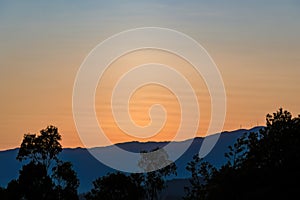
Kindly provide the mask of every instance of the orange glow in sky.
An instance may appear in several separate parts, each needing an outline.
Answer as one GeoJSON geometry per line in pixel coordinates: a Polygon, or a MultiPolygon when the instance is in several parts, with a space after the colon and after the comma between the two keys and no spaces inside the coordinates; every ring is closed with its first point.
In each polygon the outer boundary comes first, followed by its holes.
{"type": "MultiPolygon", "coordinates": [[[[296,1],[272,1],[263,4],[256,1],[226,1],[217,4],[213,1],[188,1],[176,2],[171,5],[167,2],[142,0],[138,2],[97,1],[84,3],[75,1],[71,5],[66,2],[54,2],[0,1],[0,146],[1,150],[18,147],[25,133],[36,133],[50,124],[58,127],[63,139],[62,144],[65,147],[83,146],[76,131],[72,113],[72,98],[73,86],[77,72],[84,59],[95,46],[112,35],[131,28],[151,26],[164,27],[180,31],[190,36],[206,49],[218,67],[224,82],[227,98],[227,110],[224,130],[232,130],[265,124],[266,113],[275,112],[280,106],[296,115],[300,113],[300,45],[299,34],[300,4],[296,1]]],[[[186,76],[195,90],[200,108],[200,116],[198,136],[205,136],[210,120],[210,96],[203,80],[185,60],[164,51],[144,50],[130,53],[121,57],[111,64],[98,85],[95,98],[95,106],[99,123],[113,143],[137,140],[141,141],[156,140],[154,141],[171,140],[176,132],[180,118],[180,108],[175,95],[169,90],[157,85],[149,85],[141,88],[134,93],[129,103],[131,117],[136,124],[144,126],[151,122],[147,111],[155,103],[162,104],[167,112],[167,120],[165,125],[157,135],[144,139],[126,135],[115,125],[110,108],[111,90],[117,80],[126,70],[141,64],[158,62],[171,66],[186,76]]]]}
{"type": "MultiPolygon", "coordinates": [[[[116,84],[118,79],[132,68],[149,62],[164,64],[168,66],[171,66],[185,76],[190,82],[196,92],[201,113],[199,123],[199,128],[197,132],[199,136],[205,136],[210,118],[210,97],[203,79],[189,63],[181,58],[168,52],[156,50],[142,50],[127,54],[116,60],[107,70],[101,80],[98,87],[96,97],[96,108],[99,123],[108,136],[114,143],[122,141],[130,141],[134,140],[147,141],[151,140],[160,141],[160,140],[169,141],[176,135],[181,118],[181,109],[176,96],[169,89],[153,84],[147,85],[137,90],[132,96],[129,103],[131,117],[135,123],[141,126],[145,126],[149,124],[150,120],[148,112],[151,106],[155,104],[161,104],[165,109],[167,113],[167,120],[162,130],[156,135],[152,137],[143,139],[136,137],[131,137],[127,135],[119,129],[113,117],[111,107],[111,97],[113,89],[116,84]]],[[[184,130],[187,132],[192,130],[184,130]]],[[[184,140],[188,138],[180,138],[184,140]]]]}

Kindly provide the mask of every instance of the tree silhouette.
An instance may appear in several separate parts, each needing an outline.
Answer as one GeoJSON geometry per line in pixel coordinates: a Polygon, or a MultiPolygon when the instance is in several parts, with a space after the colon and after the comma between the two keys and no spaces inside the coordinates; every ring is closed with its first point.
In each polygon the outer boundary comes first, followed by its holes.
{"type": "Polygon", "coordinates": [[[72,168],[72,164],[69,162],[65,162],[59,161],[56,166],[52,168],[53,173],[52,177],[53,177],[55,184],[56,182],[55,190],[57,194],[59,199],[71,199],[69,200],[77,199],[77,189],[79,185],[79,180],[76,173],[72,168]]]}
{"type": "Polygon", "coordinates": [[[177,171],[176,173],[177,168],[174,162],[171,161],[166,151],[162,148],[156,148],[149,152],[145,151],[141,151],[141,159],[138,164],[142,170],[143,169],[146,173],[144,175],[145,177],[144,184],[146,192],[147,199],[149,199],[153,200],[158,199],[158,195],[166,186],[166,182],[165,178],[173,174],[173,175],[177,175],[177,171]]]}
{"type": "Polygon", "coordinates": [[[247,134],[244,134],[244,135],[237,139],[237,140],[233,145],[233,146],[228,146],[229,152],[225,153],[225,157],[227,158],[227,165],[234,169],[238,169],[241,168],[246,157],[248,152],[247,143],[248,145],[247,138],[247,134]]]}
{"type": "Polygon", "coordinates": [[[94,188],[86,195],[86,199],[89,200],[96,200],[100,199],[111,200],[126,200],[139,199],[143,199],[143,194],[142,190],[143,191],[141,186],[136,184],[136,181],[133,180],[132,177],[119,172],[115,173],[113,173],[97,179],[93,182],[94,188]]]}
{"type": "Polygon", "coordinates": [[[93,183],[93,188],[86,196],[86,200],[106,199],[110,200],[129,199],[147,199],[151,200],[158,199],[159,192],[165,188],[165,184],[166,182],[165,178],[170,175],[176,174],[176,165],[168,159],[167,153],[162,149],[157,148],[148,153],[144,150],[141,154],[141,159],[138,164],[146,172],[142,173],[135,173],[128,175],[118,172],[109,174],[103,177],[96,179],[93,183]],[[157,169],[161,167],[164,168],[157,169]],[[153,171],[149,171],[150,170],[155,170],[153,171]]]}
{"type": "Polygon", "coordinates": [[[260,131],[258,144],[255,148],[250,148],[249,153],[251,158],[254,162],[258,164],[260,168],[267,168],[271,169],[280,168],[284,166],[288,166],[291,167],[295,166],[299,166],[300,156],[300,117],[292,118],[291,113],[280,108],[277,112],[272,115],[268,114],[266,118],[266,127],[260,131]]]}
{"type": "Polygon", "coordinates": [[[143,151],[139,154],[141,154],[141,158],[138,163],[138,165],[143,171],[144,172],[157,171],[155,170],[160,169],[165,167],[173,163],[170,159],[169,161],[169,157],[166,151],[162,148],[156,148],[148,152],[147,151],[143,151]]]}
{"type": "Polygon", "coordinates": [[[250,133],[238,139],[236,143],[229,148],[229,152],[224,155],[229,161],[219,169],[214,171],[211,176],[207,176],[208,178],[204,184],[199,181],[199,177],[206,177],[196,169],[194,164],[200,161],[198,160],[190,162],[187,168],[192,173],[191,181],[192,187],[187,190],[186,199],[278,199],[290,199],[294,196],[299,196],[299,186],[298,182],[300,178],[300,116],[293,118],[291,113],[281,108],[272,115],[268,114],[266,117],[266,127],[261,129],[258,133],[250,133]]]}
{"type": "Polygon", "coordinates": [[[135,186],[136,187],[135,196],[136,196],[135,199],[144,199],[142,200],[146,199],[146,195],[145,182],[145,178],[144,174],[140,173],[131,173],[129,176],[132,182],[135,186]]]}
{"type": "Polygon", "coordinates": [[[7,200],[17,200],[22,199],[23,193],[21,190],[21,188],[19,186],[18,180],[13,180],[9,182],[5,191],[4,196],[0,196],[2,198],[0,199],[7,200]]]}
{"type": "Polygon", "coordinates": [[[53,184],[51,178],[48,176],[47,171],[45,166],[39,163],[37,164],[31,162],[28,164],[23,166],[22,170],[20,171],[20,175],[18,181],[20,190],[21,190],[23,194],[23,198],[28,199],[34,200],[45,199],[53,199],[53,184]]]}
{"type": "Polygon", "coordinates": [[[42,163],[48,169],[53,161],[58,161],[58,154],[62,151],[62,147],[59,141],[61,140],[61,136],[59,133],[57,128],[53,126],[48,126],[47,128],[40,131],[40,135],[32,134],[25,134],[20,148],[17,156],[17,160],[21,161],[30,159],[29,160],[37,164],[38,163],[42,163]]]}
{"type": "Polygon", "coordinates": [[[19,173],[19,177],[17,180],[13,180],[8,184],[7,188],[4,192],[4,197],[0,196],[3,199],[17,199],[40,200],[50,200],[54,199],[63,200],[74,200],[78,199],[77,190],[79,183],[76,173],[72,168],[72,164],[69,162],[64,162],[58,159],[58,154],[62,151],[62,147],[60,143],[61,137],[56,127],[52,126],[49,126],[40,131],[40,135],[32,134],[25,134],[16,159],[20,161],[26,161],[19,173]]]}
{"type": "Polygon", "coordinates": [[[186,169],[191,173],[192,177],[190,180],[191,186],[189,187],[185,187],[186,194],[187,195],[183,198],[187,200],[192,199],[198,199],[200,200],[205,199],[206,193],[208,189],[206,183],[211,180],[211,178],[216,171],[216,167],[215,169],[210,163],[203,161],[203,159],[200,159],[198,155],[195,155],[192,161],[188,163],[186,169]]]}
{"type": "Polygon", "coordinates": [[[8,199],[7,193],[8,194],[6,189],[1,187],[0,188],[0,199],[4,199],[4,200],[8,199]]]}

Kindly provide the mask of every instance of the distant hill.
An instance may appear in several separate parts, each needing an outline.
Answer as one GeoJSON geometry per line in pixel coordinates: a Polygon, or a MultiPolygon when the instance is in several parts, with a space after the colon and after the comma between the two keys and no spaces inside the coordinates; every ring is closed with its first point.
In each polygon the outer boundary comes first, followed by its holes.
{"type": "MultiPolygon", "coordinates": [[[[74,169],[77,173],[80,180],[79,193],[87,192],[91,189],[93,180],[110,172],[114,172],[115,170],[108,167],[97,160],[84,148],[65,148],[59,157],[65,161],[69,161],[73,163],[74,169]]],[[[237,138],[244,134],[246,132],[255,132],[264,127],[255,127],[249,130],[241,129],[229,132],[223,132],[214,148],[204,159],[208,161],[216,167],[219,167],[226,162],[223,154],[228,151],[228,146],[233,144],[237,138]]],[[[5,187],[9,181],[18,177],[18,173],[21,168],[21,164],[15,159],[19,149],[10,149],[12,150],[0,151],[0,186],[5,187]]],[[[199,152],[203,138],[198,137],[193,139],[191,146],[189,148],[176,162],[178,168],[177,172],[178,174],[176,178],[177,182],[175,180],[171,183],[172,187],[177,187],[177,185],[188,181],[186,179],[190,175],[185,169],[187,164],[195,154],[199,152]]],[[[120,147],[126,150],[134,152],[139,152],[143,150],[151,150],[155,148],[164,146],[169,142],[148,142],[144,143],[138,142],[125,142],[127,143],[116,144],[120,147]]],[[[179,151],[181,147],[186,141],[180,142],[172,142],[179,151]]],[[[105,151],[111,147],[102,147],[96,148],[98,152],[105,151]]]]}

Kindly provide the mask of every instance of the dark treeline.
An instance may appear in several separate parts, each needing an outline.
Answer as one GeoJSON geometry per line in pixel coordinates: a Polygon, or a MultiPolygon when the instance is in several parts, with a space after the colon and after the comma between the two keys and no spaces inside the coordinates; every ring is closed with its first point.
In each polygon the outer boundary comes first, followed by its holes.
{"type": "MultiPolygon", "coordinates": [[[[266,127],[257,132],[245,134],[232,145],[228,147],[228,152],[224,155],[228,162],[218,169],[209,163],[195,155],[185,169],[191,174],[189,187],[185,187],[185,195],[183,199],[215,200],[220,199],[291,199],[295,196],[299,198],[300,158],[300,116],[293,118],[290,112],[280,109],[275,113],[266,116],[266,127]]],[[[25,134],[16,159],[24,163],[17,179],[10,182],[6,188],[0,188],[0,199],[19,200],[19,199],[38,200],[56,199],[60,200],[79,199],[77,192],[79,181],[71,163],[60,160],[57,155],[63,150],[60,144],[61,137],[56,127],[50,125],[45,129],[41,130],[39,135],[33,134],[25,134]]],[[[159,199],[159,194],[166,186],[166,177],[176,174],[176,165],[168,160],[168,156],[163,149],[154,149],[155,154],[141,152],[141,160],[138,165],[147,173],[131,174],[125,174],[120,172],[110,173],[95,180],[91,191],[84,195],[86,200],[94,200],[103,199],[107,200],[140,199],[159,199]],[[158,170],[152,171],[153,167],[166,166],[158,170]]]]}
{"type": "Polygon", "coordinates": [[[279,109],[276,113],[268,114],[266,118],[266,127],[260,130],[259,133],[252,133],[246,134],[237,140],[235,144],[229,147],[229,151],[224,155],[229,161],[219,169],[214,168],[213,166],[195,156],[191,162],[187,165],[187,170],[191,172],[192,178],[190,180],[192,187],[186,189],[186,197],[183,199],[199,199],[203,200],[230,199],[244,200],[249,199],[294,199],[299,196],[300,192],[299,188],[300,172],[300,116],[293,118],[290,112],[279,109]],[[204,182],[199,182],[199,177],[204,177],[204,182]]]}

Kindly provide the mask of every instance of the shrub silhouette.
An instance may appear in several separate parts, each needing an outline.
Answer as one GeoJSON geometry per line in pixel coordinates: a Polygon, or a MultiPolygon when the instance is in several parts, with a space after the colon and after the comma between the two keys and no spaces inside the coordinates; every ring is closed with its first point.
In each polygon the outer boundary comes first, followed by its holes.
{"type": "Polygon", "coordinates": [[[115,173],[112,173],[97,179],[93,182],[94,188],[86,195],[86,199],[89,200],[96,200],[100,199],[113,200],[122,200],[143,199],[141,195],[143,194],[142,191],[143,188],[139,185],[136,185],[134,180],[131,177],[119,172],[115,173]]]}

